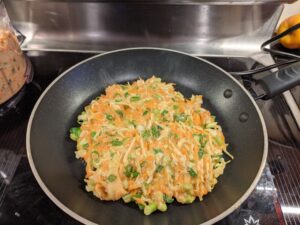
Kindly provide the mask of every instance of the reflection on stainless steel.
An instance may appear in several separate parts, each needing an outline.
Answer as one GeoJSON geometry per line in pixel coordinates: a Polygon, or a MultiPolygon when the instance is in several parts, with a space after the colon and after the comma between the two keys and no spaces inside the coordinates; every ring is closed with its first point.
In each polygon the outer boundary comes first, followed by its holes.
{"type": "Polygon", "coordinates": [[[258,186],[257,185],[256,190],[263,191],[275,191],[278,190],[274,187],[262,186],[258,186]]]}
{"type": "Polygon", "coordinates": [[[298,105],[297,104],[295,99],[292,95],[290,91],[287,91],[283,93],[283,95],[290,109],[294,119],[295,119],[296,122],[299,130],[300,130],[300,110],[298,105]]]}
{"type": "Polygon", "coordinates": [[[281,208],[283,213],[288,214],[300,214],[300,207],[294,207],[286,206],[282,206],[281,208]]]}
{"type": "Polygon", "coordinates": [[[180,50],[198,55],[227,55],[244,56],[259,51],[260,44],[271,36],[281,13],[283,8],[282,1],[239,1],[235,3],[224,1],[198,1],[199,4],[145,4],[102,3],[90,1],[34,1],[6,0],[5,4],[10,17],[16,27],[28,37],[23,49],[27,50],[76,51],[85,52],[101,52],[118,48],[142,46],[163,47],[180,50]]]}

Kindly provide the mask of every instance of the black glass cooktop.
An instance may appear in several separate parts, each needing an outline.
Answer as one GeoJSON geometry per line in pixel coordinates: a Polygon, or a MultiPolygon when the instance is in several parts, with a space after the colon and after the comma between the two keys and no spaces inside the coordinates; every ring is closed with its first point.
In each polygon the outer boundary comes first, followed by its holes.
{"type": "MultiPolygon", "coordinates": [[[[34,82],[26,86],[26,94],[17,106],[5,117],[0,119],[0,225],[24,224],[49,225],[57,225],[80,224],[61,210],[46,196],[37,183],[30,169],[26,154],[25,145],[26,128],[29,116],[34,104],[41,93],[50,82],[62,72],[76,63],[93,55],[92,54],[70,53],[27,52],[34,68],[34,82]]],[[[293,165],[299,166],[300,156],[298,155],[299,144],[295,138],[293,140],[280,136],[280,140],[276,140],[277,136],[270,132],[270,145],[268,161],[257,187],[245,202],[231,214],[217,224],[249,225],[282,224],[300,224],[298,216],[300,209],[298,205],[299,198],[298,193],[299,189],[297,171],[295,173],[293,165]],[[289,158],[282,153],[290,154],[289,158]]],[[[258,64],[249,58],[213,58],[208,59],[228,71],[240,71],[247,70],[258,64]]],[[[270,107],[263,102],[259,104],[265,117],[287,118],[288,111],[282,98],[278,97],[270,107]]],[[[281,128],[285,130],[289,127],[281,128]]]]}

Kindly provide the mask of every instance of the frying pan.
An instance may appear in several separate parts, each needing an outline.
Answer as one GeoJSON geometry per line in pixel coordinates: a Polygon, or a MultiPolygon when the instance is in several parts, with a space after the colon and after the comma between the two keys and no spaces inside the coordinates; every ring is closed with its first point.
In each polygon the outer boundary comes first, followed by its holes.
{"type": "Polygon", "coordinates": [[[249,195],[255,187],[262,173],[266,160],[268,145],[266,127],[260,111],[255,102],[245,89],[235,79],[222,69],[205,60],[172,50],[152,48],[136,48],[115,51],[89,58],[66,71],[51,83],[38,100],[33,110],[28,124],[26,141],[28,158],[34,175],[42,189],[55,204],[68,214],[81,222],[86,224],[115,225],[182,225],[211,224],[223,218],[237,208],[249,195]],[[180,91],[187,98],[194,94],[204,95],[204,107],[211,111],[216,117],[217,122],[222,126],[226,141],[229,145],[229,150],[235,157],[233,161],[227,165],[214,190],[205,197],[203,201],[196,201],[192,204],[184,205],[176,203],[169,205],[166,213],[157,212],[149,216],[145,216],[134,204],[126,204],[121,201],[109,202],[100,200],[85,191],[84,186],[84,163],[74,158],[75,143],[69,139],[69,129],[76,125],[76,117],[91,100],[103,93],[106,87],[111,84],[131,82],[140,78],[146,79],[155,74],[166,82],[176,83],[176,90],[180,91]]]}

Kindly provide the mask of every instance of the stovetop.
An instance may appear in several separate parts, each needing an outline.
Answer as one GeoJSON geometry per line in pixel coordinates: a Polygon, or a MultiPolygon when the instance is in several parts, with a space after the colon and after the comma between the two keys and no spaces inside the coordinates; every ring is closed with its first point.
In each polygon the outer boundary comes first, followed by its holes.
{"type": "MultiPolygon", "coordinates": [[[[7,225],[16,224],[57,225],[79,224],[79,223],[59,209],[44,193],[37,183],[29,167],[25,149],[25,136],[28,119],[34,104],[38,97],[48,84],[62,72],[76,63],[93,55],[88,53],[27,52],[35,70],[34,82],[27,86],[24,98],[16,108],[4,119],[0,119],[0,225],[7,225]]],[[[265,118],[269,135],[269,150],[268,161],[258,185],[246,201],[235,211],[217,224],[221,225],[230,224],[236,225],[265,224],[283,225],[300,224],[300,184],[298,176],[300,169],[300,134],[283,97],[280,96],[266,102],[260,101],[258,103],[265,118]]],[[[205,58],[228,71],[244,71],[260,65],[250,58],[228,58],[209,57],[205,58]]],[[[300,91],[298,86],[292,92],[297,95],[300,91]]]]}

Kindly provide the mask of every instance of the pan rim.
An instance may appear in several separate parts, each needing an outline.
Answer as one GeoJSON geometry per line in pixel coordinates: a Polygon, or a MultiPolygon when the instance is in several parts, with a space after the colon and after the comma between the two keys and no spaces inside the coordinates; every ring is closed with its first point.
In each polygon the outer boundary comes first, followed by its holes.
{"type": "Polygon", "coordinates": [[[160,50],[182,54],[199,60],[205,62],[210,65],[221,71],[237,84],[248,97],[254,106],[259,117],[263,132],[264,144],[262,160],[261,164],[257,173],[252,183],[247,190],[232,206],[228,208],[223,212],[215,217],[201,224],[202,225],[207,225],[212,224],[222,219],[231,213],[239,207],[249,196],[256,186],[260,178],[265,167],[268,153],[268,138],[267,131],[264,119],[260,110],[258,106],[255,101],[242,84],[239,83],[234,77],[224,70],[218,66],[202,58],[191,55],[187,53],[175,50],[163,48],[147,47],[136,47],[132,48],[125,48],[107,52],[98,54],[82,61],[74,65],[65,71],[61,74],[55,79],[51,82],[41,95],[35,104],[30,116],[27,127],[26,134],[26,149],[28,161],[33,174],[39,185],[46,195],[62,210],[67,214],[83,224],[91,224],[95,225],[97,224],[81,216],[70,209],[54,196],[43,181],[40,176],[35,166],[33,158],[31,153],[30,136],[32,123],[37,109],[44,97],[55,83],[59,81],[63,77],[76,67],[86,62],[99,57],[118,52],[133,50],[160,50]]]}

